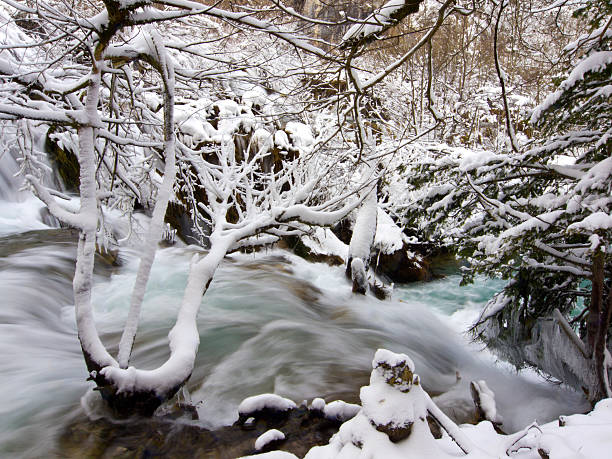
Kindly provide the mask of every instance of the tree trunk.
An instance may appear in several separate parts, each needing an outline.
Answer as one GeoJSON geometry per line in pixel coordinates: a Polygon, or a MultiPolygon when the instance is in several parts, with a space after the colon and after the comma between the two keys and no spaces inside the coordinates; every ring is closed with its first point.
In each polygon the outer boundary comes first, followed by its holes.
{"type": "Polygon", "coordinates": [[[359,210],[351,238],[347,263],[346,272],[347,277],[353,281],[353,292],[363,294],[367,293],[368,285],[366,271],[369,261],[372,246],[375,238],[377,223],[377,202],[376,187],[373,187],[368,193],[359,210]]]}
{"type": "Polygon", "coordinates": [[[593,362],[594,371],[596,371],[598,387],[591,389],[595,392],[589,396],[593,402],[611,395],[608,377],[608,362],[606,361],[607,341],[607,335],[610,323],[612,310],[612,295],[605,293],[604,253],[599,246],[593,257],[592,270],[592,284],[591,299],[587,321],[587,343],[589,353],[593,362]]]}

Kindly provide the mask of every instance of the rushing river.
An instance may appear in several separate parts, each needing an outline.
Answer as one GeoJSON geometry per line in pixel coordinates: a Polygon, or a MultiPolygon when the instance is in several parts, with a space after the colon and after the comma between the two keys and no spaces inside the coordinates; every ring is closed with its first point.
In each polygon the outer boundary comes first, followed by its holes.
{"type": "MultiPolygon", "coordinates": [[[[536,419],[542,423],[560,414],[586,410],[582,397],[568,390],[545,383],[532,374],[518,374],[499,363],[460,333],[476,315],[480,306],[501,286],[499,282],[485,280],[468,287],[460,287],[458,274],[431,282],[396,287],[393,300],[383,301],[353,295],[341,268],[308,263],[293,255],[278,251],[253,255],[232,255],[221,267],[203,301],[198,321],[201,342],[195,370],[188,385],[193,401],[202,401],[198,406],[201,423],[209,428],[232,423],[237,417],[237,406],[244,397],[265,392],[274,392],[298,401],[318,396],[356,401],[359,386],[367,383],[371,359],[379,346],[411,355],[426,389],[438,395],[439,404],[457,417],[469,403],[469,380],[485,379],[497,395],[498,407],[508,431],[518,428],[536,419]]],[[[38,217],[40,204],[30,198],[0,202],[0,350],[0,457],[62,457],[55,443],[64,426],[87,415],[95,398],[85,394],[91,392],[76,335],[71,286],[75,250],[74,235],[65,230],[51,229],[38,217]]],[[[167,332],[173,323],[182,294],[192,250],[184,246],[159,250],[146,297],[133,362],[141,368],[153,368],[168,357],[167,332]]],[[[126,249],[120,252],[120,268],[102,264],[97,271],[94,298],[97,324],[105,342],[114,350],[126,315],[137,263],[136,252],[126,249]]]]}

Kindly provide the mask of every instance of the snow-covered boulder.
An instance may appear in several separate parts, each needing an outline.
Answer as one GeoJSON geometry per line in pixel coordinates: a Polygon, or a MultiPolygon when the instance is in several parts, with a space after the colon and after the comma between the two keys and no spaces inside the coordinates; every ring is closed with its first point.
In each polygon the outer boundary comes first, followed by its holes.
{"type": "Polygon", "coordinates": [[[360,394],[364,414],[379,432],[385,433],[393,443],[406,439],[410,435],[415,419],[420,413],[415,413],[413,404],[408,401],[404,395],[409,393],[415,381],[414,365],[410,358],[403,354],[395,354],[381,348],[376,354],[372,364],[374,369],[371,375],[370,385],[362,388],[360,394]]]}
{"type": "Polygon", "coordinates": [[[326,404],[323,411],[325,418],[334,421],[345,422],[354,417],[358,414],[361,409],[361,406],[354,404],[348,403],[341,400],[337,400],[326,404]]]}
{"type": "Polygon", "coordinates": [[[311,257],[315,259],[320,258],[332,264],[343,264],[346,260],[348,256],[348,245],[339,240],[337,236],[328,228],[318,227],[311,233],[301,237],[302,243],[309,249],[311,257]]]}
{"type": "Polygon", "coordinates": [[[427,406],[428,400],[420,386],[419,378],[414,373],[414,364],[408,356],[380,349],[377,352],[372,363],[373,368],[369,385],[361,388],[360,395],[363,408],[356,416],[342,425],[337,435],[333,436],[328,445],[311,449],[306,458],[315,459],[342,457],[375,457],[379,458],[410,457],[436,457],[438,450],[427,423],[427,406]],[[424,455],[405,455],[410,445],[424,455]]]}
{"type": "Polygon", "coordinates": [[[275,394],[262,394],[254,396],[248,397],[241,402],[238,408],[239,416],[238,424],[243,424],[248,418],[252,417],[256,418],[261,417],[276,417],[278,416],[285,417],[290,410],[297,408],[296,403],[291,400],[287,399],[275,394]]]}
{"type": "Polygon", "coordinates": [[[255,442],[255,450],[258,452],[262,452],[265,450],[269,450],[273,449],[285,440],[285,436],[284,433],[276,429],[270,429],[258,437],[255,442]]]}
{"type": "MultiPolygon", "coordinates": [[[[428,255],[431,247],[424,244],[419,244],[415,237],[407,237],[402,230],[393,220],[389,214],[379,207],[377,211],[375,234],[371,248],[372,252],[369,257],[369,265],[372,270],[385,281],[396,283],[402,283],[431,280],[433,276],[431,270],[428,255]]],[[[342,243],[348,243],[352,238],[356,217],[352,215],[332,228],[334,233],[342,243]]]]}
{"type": "Polygon", "coordinates": [[[321,398],[314,398],[310,406],[309,410],[316,415],[321,416],[331,421],[345,422],[357,415],[361,409],[361,406],[345,402],[341,400],[338,400],[327,403],[321,398]]]}
{"type": "Polygon", "coordinates": [[[310,233],[305,234],[299,237],[285,237],[279,244],[279,248],[287,249],[292,251],[297,255],[308,261],[318,263],[326,263],[332,266],[336,266],[343,265],[347,259],[348,251],[348,246],[338,239],[337,237],[329,228],[317,227],[310,233]]]}

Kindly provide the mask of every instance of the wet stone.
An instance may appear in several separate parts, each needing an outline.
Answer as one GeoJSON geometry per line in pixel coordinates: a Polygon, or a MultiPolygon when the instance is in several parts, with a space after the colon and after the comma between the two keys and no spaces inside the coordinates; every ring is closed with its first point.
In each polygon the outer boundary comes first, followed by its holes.
{"type": "Polygon", "coordinates": [[[174,419],[162,417],[144,418],[135,418],[119,421],[106,419],[90,420],[86,418],[76,420],[65,428],[59,440],[58,448],[64,458],[159,457],[186,458],[210,458],[231,459],[256,453],[254,448],[255,440],[265,432],[271,429],[278,429],[286,435],[281,448],[302,458],[311,447],[327,444],[332,435],[338,431],[341,422],[328,420],[320,416],[312,415],[306,407],[286,411],[285,416],[276,416],[263,412],[244,420],[242,424],[236,424],[215,430],[207,430],[190,419],[191,415],[187,412],[182,418],[174,419]]]}
{"type": "Polygon", "coordinates": [[[392,423],[384,425],[378,425],[374,424],[375,428],[380,432],[385,433],[389,438],[392,443],[396,443],[401,441],[409,437],[412,429],[413,422],[408,422],[401,425],[397,425],[392,423]]]}

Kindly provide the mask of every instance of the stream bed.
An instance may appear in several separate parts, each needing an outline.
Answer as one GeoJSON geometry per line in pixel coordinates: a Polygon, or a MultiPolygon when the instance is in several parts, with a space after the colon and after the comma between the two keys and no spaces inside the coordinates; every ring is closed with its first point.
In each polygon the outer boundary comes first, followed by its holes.
{"type": "MultiPolygon", "coordinates": [[[[198,320],[201,341],[197,361],[188,388],[201,420],[192,423],[212,429],[233,423],[237,418],[237,406],[244,397],[271,391],[299,402],[320,396],[330,400],[358,401],[359,387],[367,383],[375,350],[381,347],[411,355],[424,385],[447,413],[459,421],[468,417],[472,408],[468,381],[484,378],[496,395],[499,413],[504,417],[504,428],[511,432],[535,420],[542,423],[562,414],[588,410],[588,406],[578,393],[547,383],[530,372],[518,374],[473,343],[461,333],[502,283],[482,280],[470,286],[460,287],[458,273],[432,282],[397,286],[391,301],[353,295],[342,268],[309,262],[281,250],[255,254],[229,256],[218,271],[208,293],[204,297],[198,320]]],[[[4,457],[63,457],[58,440],[68,425],[96,415],[98,394],[92,392],[76,335],[71,284],[75,252],[75,234],[68,230],[28,227],[26,232],[14,233],[15,224],[0,237],[0,283],[2,290],[0,309],[0,456],[4,457]]],[[[191,257],[196,249],[191,247],[172,247],[159,250],[142,311],[142,318],[132,363],[141,368],[154,368],[168,357],[167,335],[178,310],[191,257]]],[[[109,348],[115,350],[125,318],[138,261],[137,252],[125,248],[114,263],[98,258],[94,299],[98,329],[109,348]]]]}

